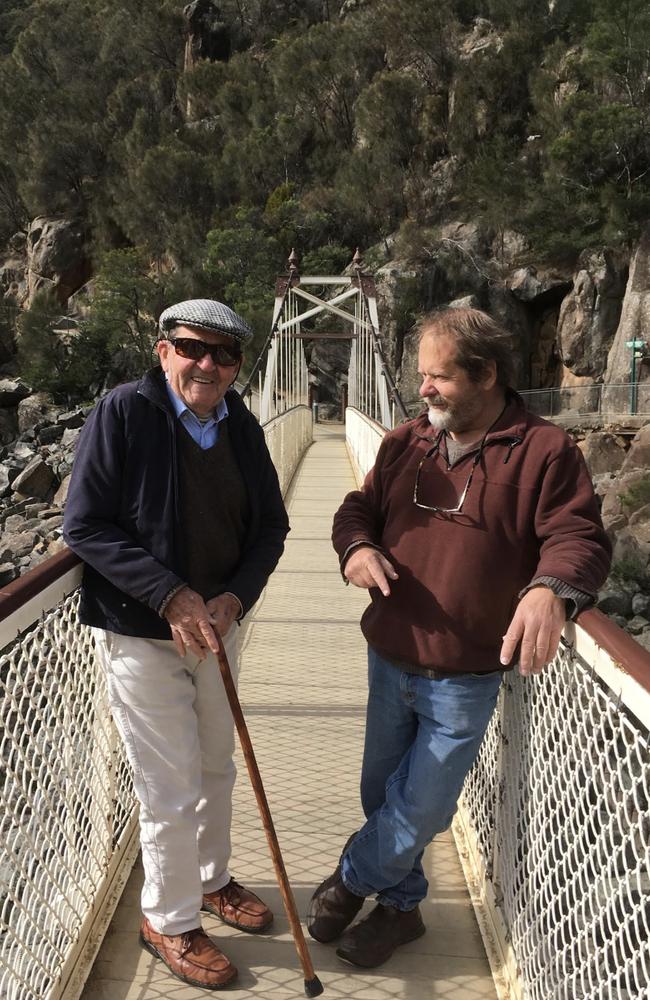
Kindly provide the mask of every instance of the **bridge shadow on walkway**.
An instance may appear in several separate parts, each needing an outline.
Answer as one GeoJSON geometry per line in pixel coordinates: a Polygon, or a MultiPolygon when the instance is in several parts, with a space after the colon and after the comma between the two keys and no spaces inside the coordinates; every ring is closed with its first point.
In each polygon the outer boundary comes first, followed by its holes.
{"type": "MultiPolygon", "coordinates": [[[[343,585],[329,540],[333,515],[346,492],[355,487],[341,425],[316,425],[316,437],[294,479],[287,500],[292,528],[282,561],[251,616],[244,635],[240,695],[299,912],[304,916],[313,887],[332,870],[346,837],[363,822],[357,790],[363,737],[366,678],[365,646],[357,623],[367,600],[364,592],[343,585]]],[[[401,949],[383,968],[357,971],[337,959],[334,948],[309,941],[312,958],[327,997],[378,1000],[396,997],[406,1000],[493,1000],[496,994],[451,834],[444,834],[426,853],[430,895],[422,908],[428,934],[401,949]]],[[[227,928],[206,914],[203,924],[241,971],[236,985],[222,994],[236,1000],[251,997],[279,1000],[303,996],[303,979],[243,760],[238,752],[239,775],[234,806],[232,874],[264,897],[277,913],[271,934],[256,938],[227,928]]],[[[198,1000],[208,994],[173,980],[163,965],[137,947],[141,869],[136,864],[81,1000],[198,1000]]]]}

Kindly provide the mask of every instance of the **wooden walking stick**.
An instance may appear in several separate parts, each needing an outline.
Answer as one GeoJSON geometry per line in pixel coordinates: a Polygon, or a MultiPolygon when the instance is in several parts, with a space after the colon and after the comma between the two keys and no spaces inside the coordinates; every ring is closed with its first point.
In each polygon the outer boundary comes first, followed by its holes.
{"type": "Polygon", "coordinates": [[[304,973],[304,989],[307,997],[314,998],[323,993],[323,987],[313,967],[298,915],[295,900],[290,886],[261,777],[225,650],[221,637],[215,629],[218,645],[217,658],[226,693],[239,738],[270,850],[275,872],[297,951],[304,973]]]}

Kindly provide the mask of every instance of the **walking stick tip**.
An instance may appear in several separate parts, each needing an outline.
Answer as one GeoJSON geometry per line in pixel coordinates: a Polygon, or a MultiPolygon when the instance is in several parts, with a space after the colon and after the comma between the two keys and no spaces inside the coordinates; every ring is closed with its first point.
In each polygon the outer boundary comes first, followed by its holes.
{"type": "Polygon", "coordinates": [[[306,996],[310,998],[316,997],[322,994],[324,990],[324,988],[317,975],[314,978],[309,980],[304,980],[304,987],[306,996]]]}

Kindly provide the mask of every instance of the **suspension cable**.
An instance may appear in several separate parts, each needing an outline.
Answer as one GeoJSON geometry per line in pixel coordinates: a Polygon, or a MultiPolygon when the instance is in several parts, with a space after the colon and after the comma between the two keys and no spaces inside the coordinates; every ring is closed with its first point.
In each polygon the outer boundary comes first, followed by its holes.
{"type": "Polygon", "coordinates": [[[288,268],[289,272],[285,288],[277,315],[261,351],[257,358],[246,382],[240,392],[240,395],[243,399],[250,392],[253,381],[264,359],[276,332],[280,321],[282,317],[285,303],[290,291],[291,291],[294,274],[297,270],[297,257],[293,249],[288,260],[289,267],[288,268]]]}
{"type": "Polygon", "coordinates": [[[409,420],[410,417],[405,407],[386,362],[378,332],[374,324],[370,313],[368,299],[365,289],[362,271],[363,259],[357,247],[352,263],[357,274],[358,286],[362,296],[366,317],[366,321],[370,328],[373,341],[374,351],[379,361],[381,372],[385,379],[388,386],[390,396],[397,405],[403,420],[409,420]]]}

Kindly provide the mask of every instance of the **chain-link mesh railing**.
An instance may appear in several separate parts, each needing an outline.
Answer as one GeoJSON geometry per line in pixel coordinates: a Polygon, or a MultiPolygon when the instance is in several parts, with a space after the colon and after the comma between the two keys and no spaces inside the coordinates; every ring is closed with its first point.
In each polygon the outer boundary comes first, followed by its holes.
{"type": "MultiPolygon", "coordinates": [[[[495,713],[476,762],[464,786],[454,830],[498,987],[504,997],[526,1000],[650,1000],[650,656],[634,640],[596,611],[583,614],[584,627],[569,623],[556,660],[539,677],[523,679],[516,673],[506,674],[495,713]],[[596,642],[594,619],[601,634],[596,642]]],[[[345,431],[359,481],[372,465],[385,430],[350,410],[345,431]]]]}
{"type": "Polygon", "coordinates": [[[134,806],[128,768],[109,714],[103,676],[96,666],[90,630],[77,622],[77,594],[65,597],[62,590],[54,599],[55,605],[5,647],[0,658],[0,805],[0,999],[5,1000],[42,1000],[59,996],[76,951],[82,943],[83,930],[133,826],[134,806]]]}
{"type": "MultiPolygon", "coordinates": [[[[527,1000],[643,1000],[650,995],[650,766],[648,729],[592,666],[581,659],[573,645],[564,642],[552,666],[534,681],[507,674],[499,703],[478,760],[466,782],[455,830],[468,845],[474,874],[489,883],[493,926],[502,928],[501,952],[509,951],[517,975],[519,995],[527,1000]]],[[[639,686],[635,694],[636,710],[650,704],[650,695],[639,686]]]]}
{"type": "MultiPolygon", "coordinates": [[[[78,997],[137,851],[137,815],[128,762],[110,716],[104,675],[95,656],[91,630],[78,622],[77,609],[81,567],[71,552],[63,552],[8,586],[0,596],[0,1000],[73,1000],[78,997]]],[[[295,407],[264,429],[269,450],[285,491],[312,436],[311,414],[303,407],[295,407]]]]}

